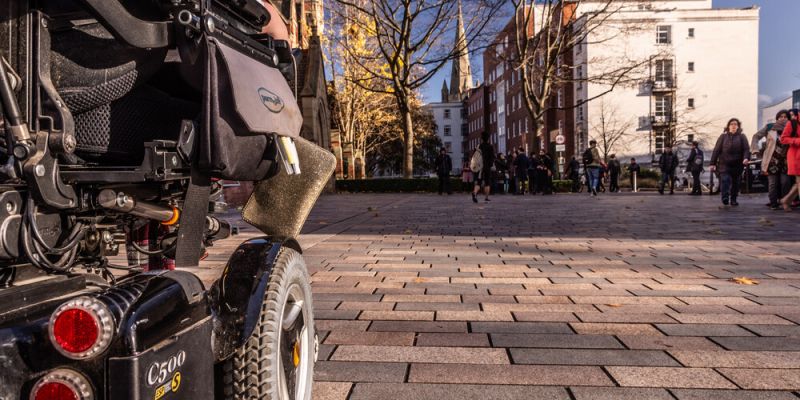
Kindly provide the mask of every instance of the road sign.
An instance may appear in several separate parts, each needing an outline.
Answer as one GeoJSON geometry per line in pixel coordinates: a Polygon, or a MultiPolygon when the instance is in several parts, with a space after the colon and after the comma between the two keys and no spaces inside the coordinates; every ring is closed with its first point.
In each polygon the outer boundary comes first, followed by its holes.
{"type": "MultiPolygon", "coordinates": [[[[565,137],[562,135],[560,134],[556,136],[556,144],[561,145],[565,144],[565,137]]],[[[564,150],[559,150],[562,151],[564,150]]]]}
{"type": "Polygon", "coordinates": [[[555,147],[557,152],[561,152],[565,151],[566,147],[564,144],[557,144],[555,147]]]}

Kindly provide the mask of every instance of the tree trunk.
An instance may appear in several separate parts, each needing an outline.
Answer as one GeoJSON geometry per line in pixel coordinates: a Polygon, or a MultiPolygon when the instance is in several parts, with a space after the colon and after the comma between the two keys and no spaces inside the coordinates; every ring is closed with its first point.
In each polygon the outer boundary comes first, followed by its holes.
{"type": "MultiPolygon", "coordinates": [[[[403,175],[404,178],[408,179],[413,177],[414,136],[413,125],[411,112],[407,104],[398,104],[401,116],[404,142],[403,175]]],[[[403,99],[398,99],[398,103],[402,103],[403,99]]]]}

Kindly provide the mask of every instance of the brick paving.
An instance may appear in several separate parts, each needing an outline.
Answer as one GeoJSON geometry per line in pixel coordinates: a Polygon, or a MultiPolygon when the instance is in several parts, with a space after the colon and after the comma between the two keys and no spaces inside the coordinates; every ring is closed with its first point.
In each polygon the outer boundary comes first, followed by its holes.
{"type": "MultiPolygon", "coordinates": [[[[301,238],[305,258],[313,277],[314,303],[321,345],[314,394],[315,400],[358,399],[796,399],[800,397],[800,249],[797,238],[800,213],[769,212],[763,195],[745,196],[739,209],[718,210],[718,198],[621,194],[592,199],[585,195],[529,196],[496,196],[491,203],[473,204],[467,196],[419,195],[325,195],[315,208],[301,238]],[[756,279],[758,285],[742,285],[731,280],[737,277],[756,279]]],[[[218,244],[196,273],[211,282],[236,244],[257,232],[243,226],[241,235],[218,244]]]]}

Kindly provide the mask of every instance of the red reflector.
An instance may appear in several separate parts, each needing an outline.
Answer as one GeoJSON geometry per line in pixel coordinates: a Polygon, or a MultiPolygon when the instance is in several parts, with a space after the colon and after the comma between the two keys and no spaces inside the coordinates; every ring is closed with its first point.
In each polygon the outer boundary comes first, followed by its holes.
{"type": "Polygon", "coordinates": [[[39,387],[35,394],[34,400],[78,400],[78,394],[68,386],[66,384],[59,382],[49,382],[39,387]]]}
{"type": "Polygon", "coordinates": [[[89,350],[97,341],[99,334],[99,329],[94,317],[87,311],[73,308],[62,311],[56,318],[53,325],[53,335],[58,345],[62,347],[65,351],[72,353],[80,353],[89,350]]]}

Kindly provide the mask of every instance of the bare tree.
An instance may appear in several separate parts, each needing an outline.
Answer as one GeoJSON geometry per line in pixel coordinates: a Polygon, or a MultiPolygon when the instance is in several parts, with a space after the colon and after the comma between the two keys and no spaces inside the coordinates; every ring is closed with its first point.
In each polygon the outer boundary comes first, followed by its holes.
{"type": "Polygon", "coordinates": [[[498,52],[498,57],[509,63],[519,75],[522,83],[522,96],[532,121],[535,135],[532,145],[536,150],[540,147],[537,138],[543,134],[545,116],[552,110],[564,110],[581,106],[605,95],[622,86],[634,86],[644,78],[649,57],[637,57],[621,52],[596,56],[587,61],[587,65],[603,65],[602,69],[595,68],[591,71],[582,71],[581,75],[576,74],[579,64],[572,61],[574,47],[606,43],[616,38],[644,29],[639,21],[635,24],[616,17],[622,8],[621,2],[611,0],[595,1],[569,0],[550,0],[531,2],[524,0],[510,0],[514,7],[512,51],[498,52]],[[555,92],[571,83],[598,83],[602,89],[586,98],[577,100],[572,104],[559,104],[551,100],[555,92]]]}
{"type": "Polygon", "coordinates": [[[608,162],[609,155],[618,152],[628,151],[631,140],[635,140],[635,125],[631,117],[627,117],[621,113],[617,105],[606,99],[600,99],[599,112],[597,116],[598,119],[592,127],[592,136],[598,143],[598,147],[605,161],[608,162]]]}
{"type": "Polygon", "coordinates": [[[475,0],[467,3],[469,20],[465,25],[465,39],[457,42],[451,40],[452,29],[462,2],[458,0],[335,0],[344,7],[342,15],[363,29],[375,43],[375,54],[351,54],[355,63],[364,70],[366,77],[352,81],[367,90],[391,95],[395,100],[402,125],[404,149],[403,173],[406,178],[413,177],[414,143],[414,125],[412,116],[411,101],[415,91],[427,83],[449,61],[463,54],[471,44],[476,41],[502,7],[502,0],[475,0]]]}

